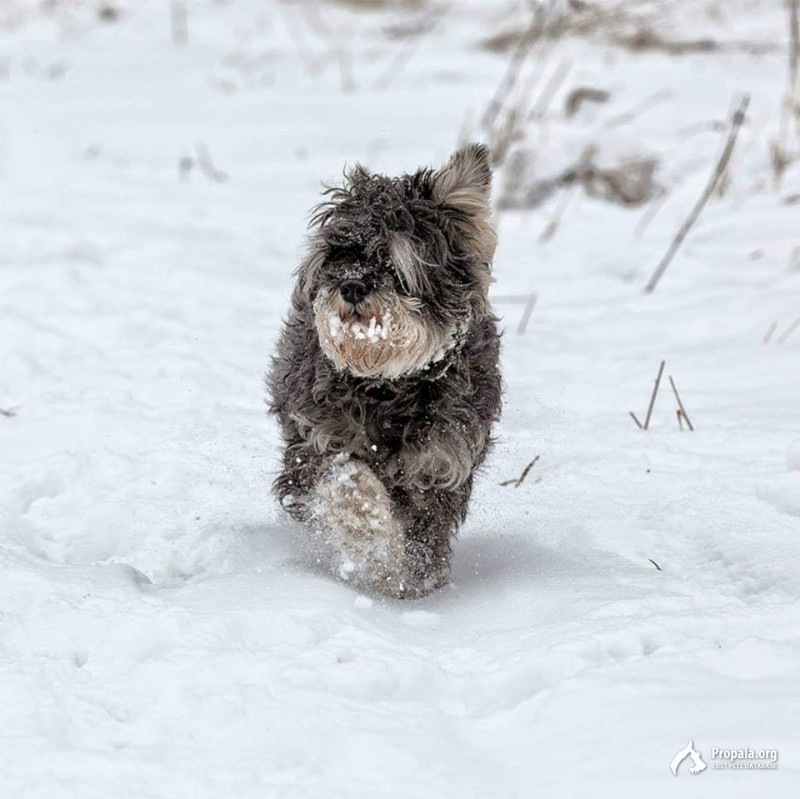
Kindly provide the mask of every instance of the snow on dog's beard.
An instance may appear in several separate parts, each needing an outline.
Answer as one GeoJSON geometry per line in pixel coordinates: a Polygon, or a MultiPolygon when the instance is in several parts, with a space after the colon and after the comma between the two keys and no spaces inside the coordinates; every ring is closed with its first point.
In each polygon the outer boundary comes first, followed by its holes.
{"type": "Polygon", "coordinates": [[[343,300],[338,292],[321,290],[313,304],[316,326],[320,343],[324,353],[340,371],[347,371],[358,377],[376,377],[391,379],[417,372],[442,359],[454,345],[459,329],[455,326],[444,328],[424,319],[419,309],[419,301],[387,290],[377,290],[354,308],[343,300]]]}

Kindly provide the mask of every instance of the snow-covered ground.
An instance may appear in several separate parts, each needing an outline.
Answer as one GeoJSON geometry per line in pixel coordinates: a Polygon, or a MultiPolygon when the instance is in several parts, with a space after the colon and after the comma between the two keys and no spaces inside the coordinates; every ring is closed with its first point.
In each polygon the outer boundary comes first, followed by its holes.
{"type": "MultiPolygon", "coordinates": [[[[117,19],[98,19],[99,4],[6,1],[0,14],[0,569],[0,794],[4,799],[214,797],[472,798],[800,795],[800,332],[789,327],[800,314],[800,168],[790,165],[779,188],[773,183],[768,144],[778,133],[786,66],[786,10],[777,2],[671,2],[660,16],[665,36],[735,43],[723,52],[671,55],[568,36],[536,46],[523,66],[524,80],[566,74],[517,146],[544,177],[566,166],[591,143],[603,159],[635,154],[657,158],[666,200],[642,232],[643,213],[575,192],[551,238],[539,238],[564,198],[559,193],[534,209],[501,212],[494,293],[499,298],[538,294],[526,332],[516,332],[524,306],[503,301],[506,404],[495,450],[482,476],[455,554],[453,585],[424,600],[404,603],[364,597],[316,570],[303,553],[303,531],[284,519],[268,492],[280,452],[276,425],[265,414],[261,382],[302,250],[305,221],[323,180],[336,180],[345,162],[396,173],[444,160],[464,130],[481,139],[477,121],[500,83],[511,55],[480,48],[481,39],[525,23],[525,4],[456,2],[423,34],[413,30],[435,7],[417,4],[189,2],[187,47],[173,46],[167,1],[113,3],[117,19]],[[713,198],[652,296],[641,289],[705,184],[719,153],[733,96],[752,95],[722,196],[713,198]],[[697,430],[680,432],[668,383],[662,386],[648,432],[638,430],[662,358],[697,430]],[[711,748],[778,749],[776,770],[718,769],[711,748]],[[691,739],[709,767],[702,774],[670,773],[671,757],[691,739]],[[564,114],[565,99],[578,87],[604,89],[609,101],[564,114]],[[541,457],[520,486],[503,485],[537,455],[541,457]],[[743,53],[742,41],[767,44],[760,54],[743,53]],[[613,118],[639,107],[626,125],[613,118]]],[[[498,170],[497,195],[514,176],[498,170]]]]}

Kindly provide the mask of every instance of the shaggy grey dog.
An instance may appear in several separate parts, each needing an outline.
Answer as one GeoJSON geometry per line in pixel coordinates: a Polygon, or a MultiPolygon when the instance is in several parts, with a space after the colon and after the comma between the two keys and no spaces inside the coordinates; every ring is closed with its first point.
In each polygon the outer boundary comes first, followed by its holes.
{"type": "Polygon", "coordinates": [[[285,444],[282,470],[273,487],[284,509],[310,528],[318,558],[359,587],[396,597],[422,597],[448,581],[452,539],[465,516],[475,473],[490,446],[490,428],[501,408],[501,380],[498,367],[499,334],[486,298],[496,237],[490,218],[491,164],[487,147],[472,144],[456,152],[439,171],[425,169],[396,178],[371,174],[359,165],[348,174],[343,186],[326,190],[327,199],[314,214],[310,254],[297,270],[297,284],[268,378],[271,411],[279,417],[285,444]]]}

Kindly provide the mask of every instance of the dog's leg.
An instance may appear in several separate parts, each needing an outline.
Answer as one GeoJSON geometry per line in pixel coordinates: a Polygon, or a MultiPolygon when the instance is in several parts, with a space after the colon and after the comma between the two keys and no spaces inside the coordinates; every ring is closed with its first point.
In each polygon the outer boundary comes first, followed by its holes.
{"type": "Polygon", "coordinates": [[[406,595],[419,597],[430,593],[448,582],[450,573],[451,543],[465,514],[472,483],[471,477],[460,486],[452,490],[434,489],[409,491],[406,495],[407,499],[403,504],[409,506],[406,534],[406,595]]]}
{"type": "Polygon", "coordinates": [[[394,506],[383,484],[367,465],[346,455],[335,456],[318,482],[308,505],[311,526],[317,535],[321,551],[333,561],[333,567],[340,577],[371,590],[392,596],[402,597],[406,589],[405,554],[405,537],[402,523],[395,517],[394,506]]]}

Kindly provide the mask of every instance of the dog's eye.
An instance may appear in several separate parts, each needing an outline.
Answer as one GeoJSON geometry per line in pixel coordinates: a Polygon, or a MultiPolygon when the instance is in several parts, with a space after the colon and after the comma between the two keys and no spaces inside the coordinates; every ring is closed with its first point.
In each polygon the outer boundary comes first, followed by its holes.
{"type": "Polygon", "coordinates": [[[360,261],[362,257],[362,253],[360,249],[354,247],[341,246],[330,249],[327,259],[330,263],[339,264],[352,264],[360,261]]]}

